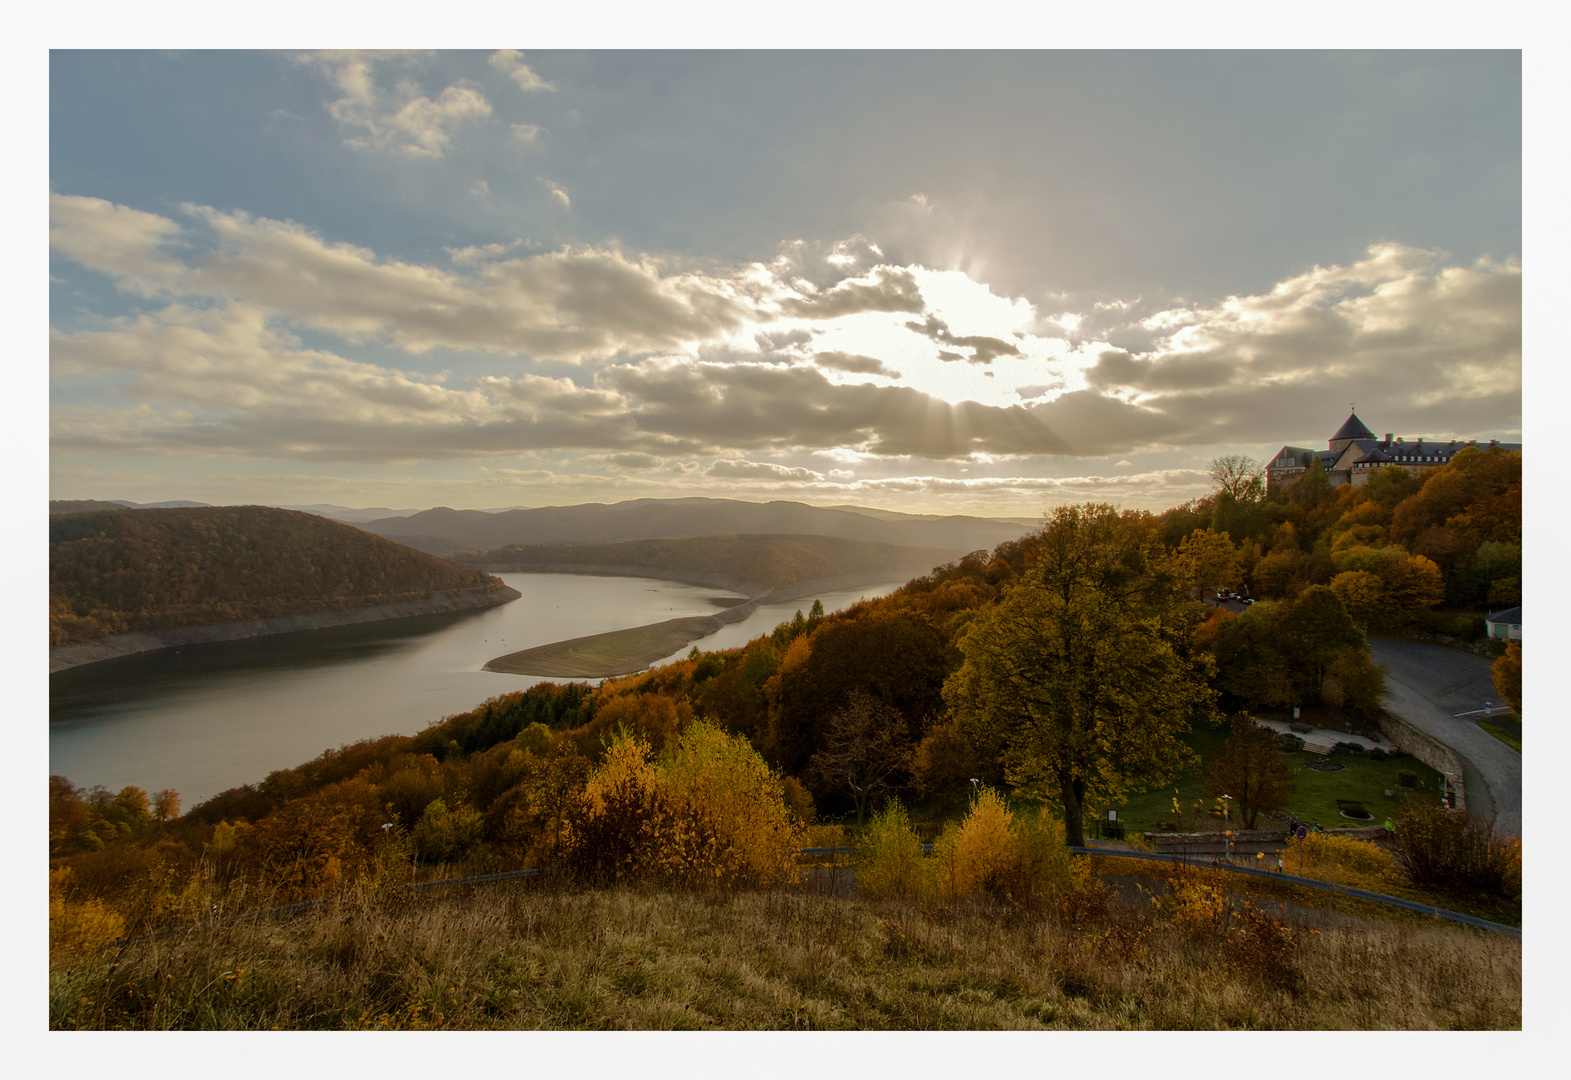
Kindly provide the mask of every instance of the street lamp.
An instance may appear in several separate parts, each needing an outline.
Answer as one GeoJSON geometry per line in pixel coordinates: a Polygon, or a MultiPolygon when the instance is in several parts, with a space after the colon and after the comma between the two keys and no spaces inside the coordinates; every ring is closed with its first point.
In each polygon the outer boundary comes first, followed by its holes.
{"type": "Polygon", "coordinates": [[[1233,798],[1229,795],[1225,794],[1220,797],[1223,801],[1225,851],[1227,862],[1231,863],[1231,845],[1232,841],[1230,823],[1230,804],[1233,798]]]}

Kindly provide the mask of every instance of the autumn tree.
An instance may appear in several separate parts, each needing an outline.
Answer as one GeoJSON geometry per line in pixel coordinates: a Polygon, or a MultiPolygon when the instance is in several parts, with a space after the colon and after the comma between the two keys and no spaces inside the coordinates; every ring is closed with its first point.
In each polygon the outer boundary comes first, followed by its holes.
{"type": "Polygon", "coordinates": [[[155,793],[152,798],[153,813],[155,820],[161,823],[172,821],[180,816],[180,798],[178,792],[172,789],[164,789],[155,793]]]}
{"type": "Polygon", "coordinates": [[[1245,455],[1228,455],[1213,460],[1209,470],[1210,478],[1218,493],[1226,494],[1238,502],[1257,502],[1265,495],[1265,465],[1245,455]]]}
{"type": "Polygon", "coordinates": [[[1209,780],[1212,793],[1217,796],[1228,795],[1237,803],[1246,828],[1254,829],[1260,812],[1280,810],[1287,805],[1288,796],[1295,790],[1295,785],[1278,749],[1276,735],[1270,729],[1259,726],[1246,714],[1240,713],[1232,717],[1230,734],[1212,765],[1209,780]]]}
{"type": "Polygon", "coordinates": [[[860,691],[851,691],[845,706],[830,717],[825,735],[823,749],[813,755],[812,762],[827,784],[849,791],[855,803],[858,827],[862,825],[866,810],[872,802],[894,789],[897,777],[910,763],[912,748],[905,719],[898,711],[860,691]]]}
{"type": "Polygon", "coordinates": [[[1520,643],[1516,641],[1507,641],[1505,652],[1492,665],[1493,682],[1497,692],[1519,717],[1522,715],[1522,672],[1520,643]]]}
{"type": "Polygon", "coordinates": [[[1188,588],[1198,590],[1199,597],[1204,598],[1207,590],[1237,586],[1240,575],[1237,551],[1227,535],[1207,529],[1198,529],[1182,541],[1174,555],[1174,565],[1188,588]]]}
{"type": "Polygon", "coordinates": [[[1057,508],[1045,522],[1033,566],[963,628],[955,642],[964,660],[944,685],[944,696],[976,744],[1001,746],[1006,777],[1018,790],[1062,807],[1068,845],[1081,845],[1086,804],[1114,799],[1128,790],[1164,782],[1193,759],[1181,738],[1195,719],[1212,717],[1207,659],[1193,653],[1188,642],[1199,616],[1164,552],[1156,522],[1148,515],[1089,504],[1057,508]]]}

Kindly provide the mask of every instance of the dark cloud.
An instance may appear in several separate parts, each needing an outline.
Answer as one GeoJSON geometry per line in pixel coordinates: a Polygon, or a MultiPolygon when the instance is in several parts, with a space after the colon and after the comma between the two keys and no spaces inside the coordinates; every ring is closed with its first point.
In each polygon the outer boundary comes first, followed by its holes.
{"type": "Polygon", "coordinates": [[[878,375],[893,379],[901,378],[900,372],[891,369],[881,361],[873,357],[836,351],[814,353],[814,363],[820,367],[850,373],[878,375]]]}
{"type": "MultiPolygon", "coordinates": [[[[989,364],[1000,355],[1023,356],[1017,347],[1000,339],[983,336],[954,336],[944,321],[929,313],[922,322],[909,321],[904,324],[906,328],[926,336],[940,344],[973,349],[973,354],[968,359],[972,364],[989,364]]],[[[963,354],[940,350],[940,358],[947,361],[961,359],[963,354]]]]}
{"type": "Polygon", "coordinates": [[[871,280],[846,279],[829,289],[806,298],[789,298],[780,303],[784,314],[798,317],[829,319],[868,311],[921,313],[925,305],[915,278],[908,270],[880,266],[871,273],[871,280]]]}

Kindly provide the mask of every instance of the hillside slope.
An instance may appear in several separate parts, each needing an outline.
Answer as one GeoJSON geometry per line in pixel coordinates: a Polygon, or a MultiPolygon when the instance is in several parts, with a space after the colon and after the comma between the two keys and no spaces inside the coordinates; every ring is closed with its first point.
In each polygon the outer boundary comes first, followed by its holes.
{"type": "Polygon", "coordinates": [[[521,509],[495,513],[437,508],[413,515],[369,521],[363,526],[367,531],[398,538],[409,545],[442,550],[489,550],[504,546],[555,543],[594,543],[754,533],[828,536],[896,545],[966,551],[992,547],[1023,534],[1025,526],[982,518],[959,516],[937,518],[884,512],[872,515],[845,509],[829,509],[793,502],[753,503],[727,499],[686,498],[678,499],[640,499],[619,503],[521,509]]]}
{"type": "Polygon", "coordinates": [[[499,603],[513,593],[493,577],[312,514],[254,506],[105,511],[50,517],[50,640],[52,646],[95,640],[110,635],[344,611],[423,600],[433,595],[495,595],[499,603]]]}
{"type": "Polygon", "coordinates": [[[457,555],[457,561],[496,572],[502,571],[626,573],[716,585],[756,595],[788,592],[823,581],[853,578],[863,581],[908,579],[956,556],[959,552],[937,548],[918,548],[833,537],[808,535],[734,534],[601,544],[583,543],[511,545],[489,551],[457,555]]]}

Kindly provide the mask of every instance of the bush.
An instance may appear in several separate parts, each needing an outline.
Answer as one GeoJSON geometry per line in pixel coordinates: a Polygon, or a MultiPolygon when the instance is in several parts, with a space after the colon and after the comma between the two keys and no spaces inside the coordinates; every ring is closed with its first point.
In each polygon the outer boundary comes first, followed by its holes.
{"type": "Polygon", "coordinates": [[[1301,751],[1305,745],[1305,740],[1294,734],[1280,733],[1277,737],[1279,748],[1284,752],[1291,753],[1301,751]]]}
{"type": "Polygon", "coordinates": [[[1462,813],[1453,812],[1426,799],[1415,798],[1405,806],[1398,820],[1396,835],[1396,862],[1415,885],[1435,887],[1458,893],[1482,893],[1513,898],[1521,894],[1521,841],[1496,836],[1491,827],[1470,823],[1462,813]]]}
{"type": "Polygon", "coordinates": [[[994,789],[983,787],[969,813],[958,826],[948,826],[935,845],[938,886],[941,894],[951,897],[981,892],[1019,904],[1033,904],[1051,895],[1076,888],[1080,885],[1064,842],[1062,825],[1043,810],[1034,815],[1014,815],[994,789]]]}
{"type": "Polygon", "coordinates": [[[881,813],[875,815],[862,832],[856,876],[859,893],[873,899],[917,899],[930,889],[931,865],[923,857],[921,841],[911,826],[906,810],[898,799],[891,799],[881,813]]]}
{"type": "Polygon", "coordinates": [[[1361,874],[1383,877],[1389,876],[1394,864],[1391,853],[1377,844],[1370,841],[1324,833],[1310,832],[1303,840],[1293,839],[1284,858],[1288,865],[1297,866],[1300,858],[1306,868],[1335,867],[1361,874]]]}
{"type": "Polygon", "coordinates": [[[1376,761],[1386,761],[1389,756],[1387,752],[1382,748],[1376,747],[1365,752],[1368,759],[1376,761]]]}
{"type": "Polygon", "coordinates": [[[706,721],[694,721],[678,734],[657,761],[643,738],[623,733],[614,741],[571,811],[564,841],[569,866],[592,877],[616,880],[655,879],[669,884],[744,886],[779,885],[796,879],[794,853],[801,845],[803,827],[784,801],[781,783],[745,739],[725,733],[706,721]]]}

